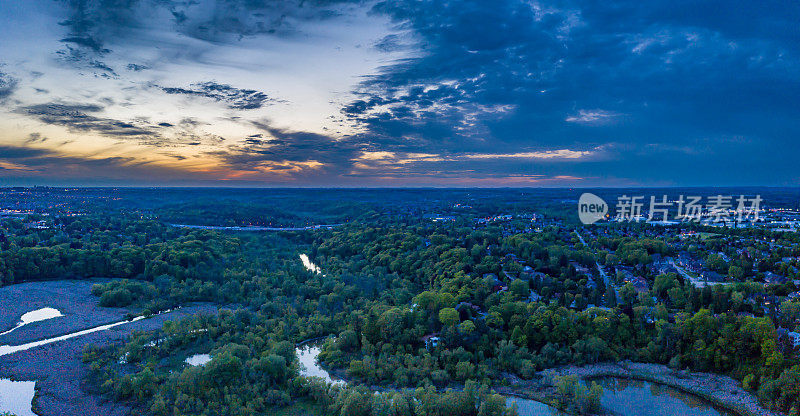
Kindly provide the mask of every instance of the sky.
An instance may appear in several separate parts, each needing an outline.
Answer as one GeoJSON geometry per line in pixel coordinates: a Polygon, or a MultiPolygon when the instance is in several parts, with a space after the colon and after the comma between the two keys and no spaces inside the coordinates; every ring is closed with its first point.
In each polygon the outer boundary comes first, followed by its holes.
{"type": "Polygon", "coordinates": [[[54,185],[67,186],[408,187],[787,186],[800,186],[800,1],[641,1],[403,0],[381,1],[313,0],[0,0],[0,186],[54,185]]]}

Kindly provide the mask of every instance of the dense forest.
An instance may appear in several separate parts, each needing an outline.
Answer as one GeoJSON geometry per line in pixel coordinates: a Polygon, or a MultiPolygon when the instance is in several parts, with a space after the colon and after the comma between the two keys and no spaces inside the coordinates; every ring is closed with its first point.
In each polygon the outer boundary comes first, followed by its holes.
{"type": "MultiPolygon", "coordinates": [[[[525,214],[511,221],[483,222],[475,212],[446,222],[420,218],[413,207],[393,206],[385,212],[361,206],[347,210],[347,224],[313,231],[233,232],[180,228],[159,217],[163,214],[173,220],[180,208],[168,204],[160,211],[50,216],[3,220],[0,244],[0,276],[2,283],[55,279],[111,278],[91,288],[101,305],[130,307],[146,315],[194,301],[224,305],[225,311],[166,324],[159,331],[136,334],[122,344],[87,348],[83,359],[91,371],[91,384],[111,399],[124,401],[154,415],[259,415],[303,401],[322,414],[361,415],[497,415],[513,413],[491,389],[506,384],[511,376],[524,380],[537,379],[539,371],[552,367],[629,360],[729,375],[758,396],[764,406],[797,414],[800,409],[800,360],[795,349],[778,336],[779,327],[791,327],[800,317],[800,302],[786,301],[777,315],[750,301],[797,291],[793,281],[767,286],[751,280],[779,267],[752,263],[745,256],[707,262],[723,272],[742,273],[742,283],[699,287],[675,273],[655,273],[650,267],[663,256],[673,256],[685,244],[695,256],[721,256],[727,245],[720,240],[681,242],[677,233],[708,231],[694,224],[656,237],[640,224],[608,225],[582,245],[575,226],[553,218],[565,217],[545,204],[536,220],[525,214]],[[301,377],[294,349],[299,341],[328,336],[319,359],[330,369],[352,382],[345,387],[301,377]],[[647,289],[638,288],[618,274],[607,283],[597,266],[611,265],[647,276],[647,289]],[[214,358],[204,367],[183,366],[184,356],[206,352],[214,358]],[[305,252],[323,271],[308,271],[297,257],[305,252]],[[43,221],[47,227],[29,227],[30,221],[43,221]]],[[[573,379],[556,380],[556,406],[577,413],[597,412],[597,391],[573,379]]],[[[760,230],[729,230],[728,234],[773,242],[752,244],[752,248],[768,252],[771,244],[791,246],[798,242],[797,234],[770,234],[760,230]]],[[[252,223],[294,225],[341,219],[334,216],[250,220],[252,209],[234,209],[252,223]]],[[[772,249],[772,257],[800,254],[772,249]]],[[[203,208],[185,214],[202,217],[203,208]]],[[[242,225],[241,218],[223,224],[242,225]]]]}

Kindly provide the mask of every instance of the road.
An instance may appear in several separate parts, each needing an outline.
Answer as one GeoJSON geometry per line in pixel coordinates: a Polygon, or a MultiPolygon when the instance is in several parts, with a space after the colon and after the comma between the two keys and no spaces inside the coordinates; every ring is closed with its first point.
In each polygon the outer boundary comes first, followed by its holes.
{"type": "Polygon", "coordinates": [[[169,226],[177,228],[185,228],[209,230],[222,231],[300,231],[324,229],[329,229],[343,225],[344,224],[331,224],[315,225],[303,227],[273,227],[251,226],[212,226],[198,225],[176,224],[168,224],[169,226]]]}
{"type": "MultiPolygon", "coordinates": [[[[596,260],[596,266],[607,287],[610,286],[614,289],[618,305],[620,302],[620,296],[618,287],[613,283],[607,274],[602,266],[596,260]]],[[[584,246],[589,247],[579,232],[576,229],[575,232],[581,242],[584,246]]]]}
{"type": "Polygon", "coordinates": [[[670,258],[669,260],[671,265],[677,270],[680,275],[697,287],[702,288],[706,286],[723,285],[727,285],[733,282],[708,282],[699,278],[691,275],[684,269],[680,266],[675,263],[674,259],[670,258]]]}

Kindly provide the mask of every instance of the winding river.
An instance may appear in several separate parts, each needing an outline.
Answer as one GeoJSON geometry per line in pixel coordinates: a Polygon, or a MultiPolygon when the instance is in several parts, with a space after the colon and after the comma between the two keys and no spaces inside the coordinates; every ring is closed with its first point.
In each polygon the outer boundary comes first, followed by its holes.
{"type": "Polygon", "coordinates": [[[603,378],[595,380],[603,387],[603,395],[601,399],[602,406],[615,414],[635,416],[736,416],[736,414],[717,407],[711,403],[697,396],[685,393],[672,387],[645,381],[617,378],[603,378]]]}
{"type": "Polygon", "coordinates": [[[296,354],[301,365],[300,372],[301,375],[307,377],[319,377],[332,384],[346,384],[343,380],[333,377],[318,364],[317,357],[321,351],[321,345],[323,341],[304,343],[296,349],[296,354]]]}
{"type": "MultiPolygon", "coordinates": [[[[319,365],[317,358],[320,352],[324,340],[318,340],[300,344],[296,349],[297,357],[301,364],[300,374],[307,377],[320,377],[330,383],[344,385],[345,381],[334,377],[319,365]]],[[[509,406],[516,404],[519,416],[551,416],[561,414],[554,408],[543,403],[532,400],[506,396],[506,404],[509,406]]]]}
{"type": "MultiPolygon", "coordinates": [[[[735,413],[722,409],[699,397],[668,386],[644,381],[608,377],[594,380],[604,388],[600,404],[611,414],[622,416],[737,416],[735,413]]],[[[331,383],[346,384],[343,380],[332,377],[317,361],[324,339],[301,344],[295,351],[301,364],[301,375],[320,377],[331,383]]],[[[506,402],[508,406],[516,405],[519,416],[542,416],[565,415],[556,409],[544,403],[533,400],[510,396],[506,396],[506,402]]]]}

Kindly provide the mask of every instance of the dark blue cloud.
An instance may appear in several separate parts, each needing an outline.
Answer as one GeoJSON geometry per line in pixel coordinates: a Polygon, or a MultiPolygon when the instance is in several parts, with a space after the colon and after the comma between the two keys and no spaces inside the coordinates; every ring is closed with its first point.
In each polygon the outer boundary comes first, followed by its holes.
{"type": "Polygon", "coordinates": [[[221,84],[214,82],[204,82],[195,84],[188,88],[170,87],[163,87],[162,90],[169,94],[178,94],[208,98],[216,101],[225,103],[229,108],[242,110],[257,109],[263,107],[266,103],[276,101],[264,93],[256,90],[236,88],[226,84],[221,84]]]}
{"type": "MultiPolygon", "coordinates": [[[[347,12],[348,7],[371,7],[372,14],[389,17],[396,32],[363,44],[384,53],[409,52],[409,58],[388,62],[374,74],[367,74],[354,90],[355,98],[341,104],[341,118],[360,127],[362,132],[344,139],[261,126],[265,137],[247,137],[239,144],[215,153],[232,166],[247,168],[264,162],[321,161],[331,168],[325,174],[351,172],[362,151],[435,154],[442,157],[393,165],[392,175],[423,175],[432,172],[442,175],[534,175],[619,179],[646,184],[796,184],[799,177],[794,157],[800,149],[800,3],[792,0],[738,1],[639,1],[559,0],[538,2],[518,0],[388,0],[371,3],[344,0],[284,1],[253,0],[201,1],[139,0],[66,0],[71,15],[63,21],[63,58],[81,63],[110,76],[118,76],[113,67],[105,63],[110,43],[141,27],[149,9],[165,12],[179,34],[216,45],[234,44],[247,36],[277,36],[305,42],[296,22],[320,22],[347,12]],[[587,151],[587,156],[570,160],[458,157],[473,154],[508,154],[562,150],[587,151]]],[[[88,108],[73,108],[81,114],[62,114],[61,109],[28,107],[28,113],[47,123],[120,136],[158,136],[167,123],[155,126],[105,119],[88,108]]],[[[209,98],[226,104],[230,110],[259,109],[272,99],[258,90],[205,82],[184,88],[169,86],[164,92],[209,98]]],[[[0,100],[10,95],[17,85],[0,75],[0,100]]],[[[131,62],[126,68],[136,73],[147,68],[131,62]]]]}
{"type": "Polygon", "coordinates": [[[103,111],[103,107],[95,104],[77,104],[48,103],[28,106],[20,108],[18,112],[37,118],[45,124],[63,126],[74,131],[82,131],[95,132],[107,136],[117,138],[128,138],[152,142],[160,141],[162,136],[151,126],[145,126],[132,122],[113,119],[95,115],[103,111]]]}
{"type": "MultiPolygon", "coordinates": [[[[361,84],[360,98],[344,106],[342,114],[365,125],[372,140],[405,151],[438,152],[483,151],[505,152],[566,148],[584,150],[606,145],[606,161],[563,166],[565,170],[584,176],[616,175],[649,180],[656,177],[677,183],[704,183],[708,181],[797,181],[793,163],[775,154],[779,148],[797,155],[800,117],[800,3],[789,1],[748,2],[702,2],[576,1],[536,2],[504,0],[493,2],[463,0],[452,2],[424,1],[388,1],[377,4],[373,11],[391,16],[398,25],[410,29],[419,39],[421,57],[393,64],[361,84]],[[735,159],[752,170],[726,176],[717,173],[735,159]]],[[[507,163],[493,166],[509,172],[520,170],[507,163]]],[[[545,173],[558,167],[535,166],[545,173]]]]}
{"type": "Polygon", "coordinates": [[[177,0],[55,0],[66,5],[70,12],[70,17],[59,23],[70,32],[61,40],[103,54],[111,51],[105,47],[110,37],[121,36],[142,26],[154,11],[163,10],[171,14],[175,30],[187,36],[208,41],[217,42],[263,34],[289,36],[299,34],[291,21],[317,21],[324,20],[340,15],[339,5],[360,4],[360,1],[342,0],[288,0],[284,1],[262,0],[197,0],[193,1],[177,0]]]}
{"type": "Polygon", "coordinates": [[[264,122],[256,122],[252,124],[269,136],[268,140],[262,139],[263,135],[259,134],[248,136],[239,144],[230,146],[224,150],[210,153],[221,158],[231,169],[242,170],[252,169],[267,162],[317,162],[322,164],[322,171],[330,175],[340,175],[351,167],[353,159],[359,155],[362,148],[360,144],[352,140],[336,140],[324,135],[306,132],[293,131],[274,127],[264,122]]]}
{"type": "Polygon", "coordinates": [[[0,104],[4,101],[14,93],[18,86],[18,80],[0,71],[0,104]]]}

